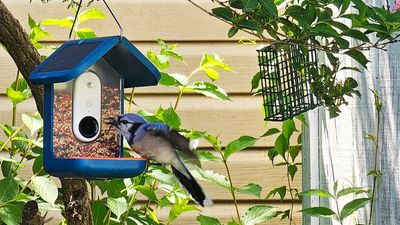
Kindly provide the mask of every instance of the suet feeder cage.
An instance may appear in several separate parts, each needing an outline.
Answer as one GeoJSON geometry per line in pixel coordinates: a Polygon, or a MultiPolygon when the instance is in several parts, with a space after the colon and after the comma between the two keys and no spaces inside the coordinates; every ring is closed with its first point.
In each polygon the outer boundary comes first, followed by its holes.
{"type": "Polygon", "coordinates": [[[314,75],[318,72],[317,57],[317,53],[315,49],[305,49],[300,46],[291,43],[286,50],[282,49],[278,50],[273,46],[267,46],[257,50],[260,70],[263,101],[263,105],[265,116],[265,120],[272,121],[284,121],[309,110],[313,109],[319,105],[317,100],[311,90],[311,85],[314,75]]]}
{"type": "Polygon", "coordinates": [[[67,41],[35,69],[30,75],[30,81],[37,85],[44,85],[44,168],[50,174],[58,177],[71,178],[77,177],[90,179],[99,178],[118,178],[138,176],[146,169],[147,160],[139,158],[123,158],[122,139],[113,126],[103,122],[105,118],[115,117],[123,113],[124,88],[158,85],[160,77],[159,71],[125,38],[121,36],[111,36],[91,39],[67,41]]]}

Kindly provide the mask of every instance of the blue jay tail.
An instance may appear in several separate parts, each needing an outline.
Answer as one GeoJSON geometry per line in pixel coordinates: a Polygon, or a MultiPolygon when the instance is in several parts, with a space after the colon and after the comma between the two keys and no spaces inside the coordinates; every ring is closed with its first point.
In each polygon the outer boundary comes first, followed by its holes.
{"type": "Polygon", "coordinates": [[[190,176],[189,178],[187,177],[172,166],[171,166],[174,174],[177,178],[185,191],[191,195],[201,206],[206,207],[210,207],[213,205],[213,201],[209,198],[207,196],[204,192],[201,187],[190,173],[191,172],[187,171],[190,176]]]}

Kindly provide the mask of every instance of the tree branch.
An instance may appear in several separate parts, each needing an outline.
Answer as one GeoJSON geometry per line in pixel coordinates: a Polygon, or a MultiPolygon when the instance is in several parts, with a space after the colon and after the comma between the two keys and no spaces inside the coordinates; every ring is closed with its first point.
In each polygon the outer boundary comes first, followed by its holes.
{"type": "MultiPolygon", "coordinates": [[[[25,79],[26,79],[31,90],[39,113],[43,116],[43,87],[33,85],[29,80],[29,74],[39,65],[41,60],[40,55],[33,45],[32,45],[28,36],[17,19],[15,19],[11,12],[7,8],[1,0],[0,1],[0,42],[5,48],[13,59],[19,70],[25,79]]],[[[63,198],[66,211],[66,218],[69,225],[79,225],[83,224],[88,225],[92,224],[92,219],[88,188],[85,180],[61,180],[63,194],[63,198]]],[[[39,215],[40,218],[40,213],[28,213],[32,211],[27,209],[23,212],[28,212],[23,215],[24,222],[32,220],[39,215]]],[[[37,207],[37,203],[30,202],[29,209],[35,209],[37,207]],[[36,207],[33,204],[36,204],[36,207]]]]}

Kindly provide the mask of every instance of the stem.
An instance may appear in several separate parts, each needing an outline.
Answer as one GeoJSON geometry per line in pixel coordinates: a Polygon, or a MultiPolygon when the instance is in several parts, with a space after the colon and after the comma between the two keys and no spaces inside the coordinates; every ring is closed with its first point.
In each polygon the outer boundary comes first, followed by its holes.
{"type": "MultiPolygon", "coordinates": [[[[379,141],[380,125],[379,127],[380,121],[380,111],[381,110],[377,109],[377,125],[376,123],[377,130],[376,128],[375,152],[374,171],[376,172],[378,168],[379,147],[379,141]]],[[[367,224],[371,225],[372,223],[373,211],[374,211],[373,209],[375,197],[376,189],[377,178],[378,178],[377,174],[375,174],[373,180],[372,196],[371,201],[370,212],[369,223],[367,224]]]]}
{"type": "Polygon", "coordinates": [[[94,181],[95,180],[92,180],[88,183],[90,183],[91,191],[91,201],[94,202],[96,197],[96,191],[95,186],[96,188],[94,181]]]}
{"type": "Polygon", "coordinates": [[[4,143],[0,149],[0,153],[5,147],[17,134],[25,125],[26,124],[22,124],[19,128],[17,128],[13,134],[8,137],[8,138],[4,143]]]}
{"type": "MultiPolygon", "coordinates": [[[[157,188],[157,186],[158,182],[155,178],[151,187],[151,188],[154,192],[157,188]]],[[[147,211],[146,209],[150,206],[151,202],[151,199],[148,199],[145,206],[145,210],[144,214],[147,215],[147,211]]]]}
{"type": "Polygon", "coordinates": [[[287,174],[286,172],[287,177],[288,187],[291,199],[291,203],[289,217],[289,224],[292,225],[293,219],[294,200],[294,196],[293,196],[291,183],[290,179],[291,179],[289,171],[289,162],[288,160],[290,156],[289,151],[290,153],[290,146],[287,152],[287,156],[285,160],[287,169],[287,174]]]}
{"type": "Polygon", "coordinates": [[[181,87],[178,95],[174,106],[174,107],[175,112],[177,108],[181,97],[183,94],[183,86],[182,89],[181,87]]]}
{"type": "Polygon", "coordinates": [[[129,112],[131,112],[131,108],[133,101],[134,94],[135,92],[135,88],[132,88],[131,94],[130,95],[129,102],[127,110],[129,112]]]}
{"type": "Polygon", "coordinates": [[[125,214],[124,215],[121,221],[120,220],[121,224],[124,224],[126,220],[129,215],[129,214],[133,207],[136,200],[136,198],[138,191],[136,191],[132,197],[128,205],[128,207],[125,214]]]}
{"type": "Polygon", "coordinates": [[[193,71],[192,72],[188,77],[186,83],[182,86],[184,87],[181,87],[177,98],[174,106],[174,108],[175,112],[177,108],[181,97],[190,80],[196,73],[200,71],[200,67],[195,70],[193,71]]]}
{"type": "Polygon", "coordinates": [[[220,154],[223,160],[224,165],[227,173],[230,186],[230,190],[234,203],[236,213],[239,225],[243,225],[242,224],[238,207],[238,205],[232,180],[229,167],[227,163],[227,161],[222,152],[222,151],[217,149],[217,150],[220,154]]]}

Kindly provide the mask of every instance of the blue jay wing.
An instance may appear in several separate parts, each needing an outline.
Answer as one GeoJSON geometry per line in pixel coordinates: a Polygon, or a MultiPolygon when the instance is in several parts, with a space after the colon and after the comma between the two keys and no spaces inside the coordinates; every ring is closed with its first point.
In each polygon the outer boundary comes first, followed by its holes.
{"type": "Polygon", "coordinates": [[[149,124],[146,129],[148,134],[160,137],[162,137],[168,141],[179,153],[184,159],[193,164],[199,167],[201,167],[201,165],[200,161],[198,157],[190,148],[189,139],[188,139],[181,135],[176,131],[171,129],[167,126],[163,124],[161,125],[166,126],[162,128],[162,126],[157,124],[149,124]],[[150,125],[155,125],[153,126],[150,125]]]}

